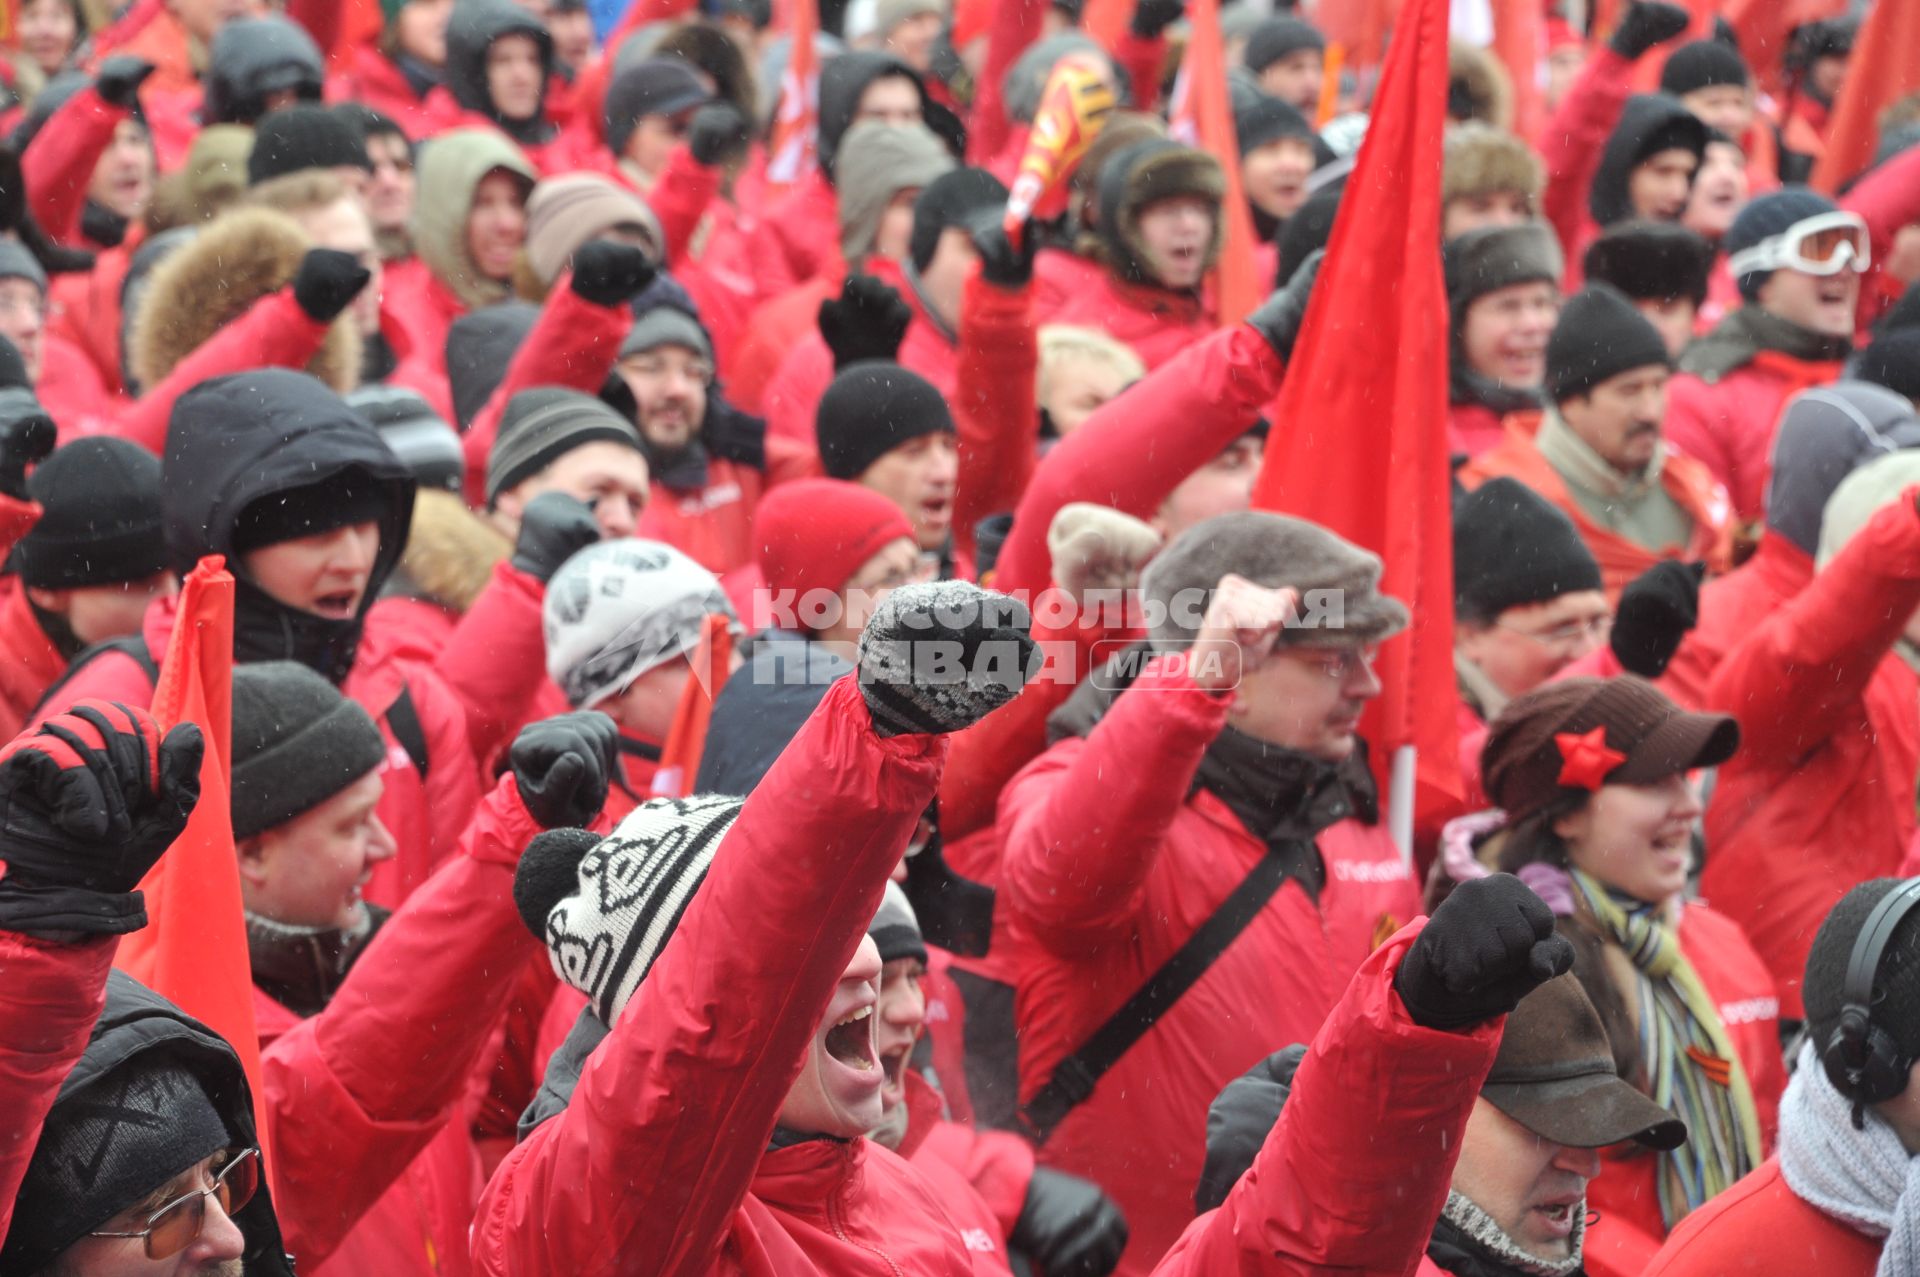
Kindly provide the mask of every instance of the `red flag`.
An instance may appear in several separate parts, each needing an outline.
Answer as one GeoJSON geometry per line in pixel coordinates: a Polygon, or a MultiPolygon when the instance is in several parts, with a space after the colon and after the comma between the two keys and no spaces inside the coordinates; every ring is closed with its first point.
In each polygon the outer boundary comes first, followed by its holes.
{"type": "Polygon", "coordinates": [[[1388,49],[1367,135],[1347,188],[1276,409],[1276,424],[1253,495],[1253,506],[1309,519],[1382,556],[1383,590],[1407,603],[1414,620],[1409,632],[1385,644],[1377,667],[1384,689],[1368,711],[1362,727],[1383,778],[1398,748],[1416,746],[1418,780],[1431,789],[1457,796],[1460,788],[1452,643],[1452,581],[1447,416],[1447,307],[1442,279],[1439,230],[1442,135],[1448,84],[1447,0],[1405,0],[1388,49]]]}
{"type": "Polygon", "coordinates": [[[814,44],[818,26],[817,0],[792,0],[788,7],[789,60],[780,85],[780,94],[767,151],[767,182],[770,193],[777,193],[793,185],[813,170],[816,163],[818,82],[818,68],[814,44]]]}
{"type": "Polygon", "coordinates": [[[162,732],[181,722],[196,722],[205,739],[200,798],[181,836],[141,883],[150,919],[148,927],[121,939],[115,963],[224,1037],[238,1053],[254,1096],[257,1130],[264,1153],[270,1135],[264,1109],[252,980],[230,806],[231,698],[235,582],[218,555],[200,561],[183,583],[173,634],[158,678],[151,711],[162,732]]]}
{"type": "Polygon", "coordinates": [[[1836,105],[1824,152],[1815,163],[1810,184],[1829,194],[1868,165],[1878,143],[1877,116],[1887,104],[1920,87],[1920,0],[1878,0],[1859,34],[1836,105]]]}
{"type": "Polygon", "coordinates": [[[968,123],[967,163],[979,167],[987,166],[1006,144],[1011,129],[1003,98],[1003,81],[1007,71],[1026,49],[1039,38],[1046,7],[1044,0],[1005,0],[995,5],[991,21],[987,54],[977,85],[968,123]]]}
{"type": "Polygon", "coordinates": [[[1225,42],[1220,30],[1218,0],[1192,0],[1187,11],[1191,32],[1170,108],[1172,136],[1220,158],[1225,178],[1225,196],[1222,204],[1223,246],[1214,284],[1221,323],[1238,323],[1265,297],[1263,285],[1272,282],[1258,278],[1254,265],[1255,232],[1238,165],[1239,150],[1230,102],[1225,61],[1225,42]]]}
{"type": "Polygon", "coordinates": [[[700,642],[689,656],[692,673],[679,698],[651,787],[653,797],[688,797],[700,764],[709,728],[713,699],[731,669],[732,641],[729,617],[712,613],[705,618],[700,642]]]}

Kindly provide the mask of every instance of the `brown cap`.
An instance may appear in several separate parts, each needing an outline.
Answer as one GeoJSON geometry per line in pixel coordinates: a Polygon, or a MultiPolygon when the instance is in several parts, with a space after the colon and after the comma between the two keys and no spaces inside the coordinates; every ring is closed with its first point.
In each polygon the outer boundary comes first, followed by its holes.
{"type": "Polygon", "coordinates": [[[1548,683],[1511,701],[1492,723],[1480,760],[1487,795],[1516,822],[1561,799],[1581,797],[1605,783],[1646,784],[1692,768],[1721,764],[1735,752],[1739,739],[1738,725],[1731,716],[1685,712],[1650,683],[1633,675],[1611,678],[1571,678],[1548,683]]]}
{"type": "Polygon", "coordinates": [[[1547,981],[1525,997],[1507,1018],[1499,1052],[1480,1095],[1535,1135],[1565,1147],[1598,1148],[1631,1140],[1662,1151],[1675,1148],[1687,1139],[1686,1124],[1618,1076],[1605,1028],[1575,975],[1568,973],[1547,981]]]}

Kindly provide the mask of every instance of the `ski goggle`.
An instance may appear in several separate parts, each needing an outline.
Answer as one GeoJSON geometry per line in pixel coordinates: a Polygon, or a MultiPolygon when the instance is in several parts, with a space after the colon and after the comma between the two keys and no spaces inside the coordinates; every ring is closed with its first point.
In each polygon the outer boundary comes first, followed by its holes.
{"type": "Polygon", "coordinates": [[[1735,278],[1748,273],[1791,269],[1817,276],[1835,275],[1848,268],[1862,274],[1870,265],[1869,235],[1863,219],[1853,212],[1835,211],[1800,220],[1783,232],[1731,256],[1728,267],[1735,278]]]}

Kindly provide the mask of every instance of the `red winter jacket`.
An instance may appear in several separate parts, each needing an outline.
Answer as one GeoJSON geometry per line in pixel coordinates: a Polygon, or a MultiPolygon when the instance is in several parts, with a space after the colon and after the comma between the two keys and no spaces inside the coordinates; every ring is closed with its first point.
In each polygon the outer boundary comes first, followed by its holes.
{"type": "Polygon", "coordinates": [[[1424,918],[1404,928],[1364,962],[1318,1033],[1294,1078],[1279,1121],[1221,1207],[1196,1219],[1154,1272],[1154,1277],[1319,1277],[1323,1274],[1400,1275],[1420,1263],[1446,1200],[1468,1118],[1498,1050],[1505,1017],[1457,1033],[1425,1028],[1411,1021],[1392,986],[1399,963],[1425,924],[1424,918]]]}
{"type": "Polygon", "coordinates": [[[26,724],[43,695],[66,670],[68,662],[54,646],[34,614],[24,586],[17,574],[0,578],[0,742],[13,738],[26,724]]]}
{"type": "Polygon", "coordinates": [[[1041,310],[1040,322],[1076,325],[1100,330],[1135,350],[1149,369],[1157,368],[1191,345],[1213,333],[1219,326],[1198,294],[1122,282],[1103,270],[1083,287],[1041,310]]]}
{"type": "Polygon", "coordinates": [[[1778,421],[1788,401],[1801,391],[1833,381],[1842,374],[1841,362],[1803,360],[1769,349],[1711,383],[1692,373],[1680,372],[1670,381],[1665,433],[1673,447],[1702,463],[1713,477],[1727,489],[1737,521],[1749,523],[1763,518],[1772,447],[1778,421]]]}
{"type": "Polygon", "coordinates": [[[409,138],[418,142],[457,125],[460,113],[449,98],[417,95],[399,67],[376,48],[367,44],[350,48],[325,83],[325,99],[330,102],[359,102],[383,113],[396,122],[409,138]]]}
{"type": "Polygon", "coordinates": [[[965,558],[975,558],[975,529],[980,519],[1016,508],[1037,465],[1038,417],[1035,401],[1039,354],[1031,288],[1009,290],[986,282],[976,270],[970,273],[963,290],[956,361],[956,390],[952,398],[958,435],[958,468],[953,525],[956,548],[965,558]]]}
{"type": "Polygon", "coordinates": [[[1543,129],[1539,147],[1549,175],[1541,209],[1559,237],[1565,261],[1563,288],[1570,292],[1581,285],[1585,249],[1599,233],[1589,209],[1589,195],[1608,139],[1616,126],[1634,86],[1634,61],[1603,45],[1593,53],[1543,129]]]}
{"type": "Polygon", "coordinates": [[[411,353],[410,367],[405,367],[389,380],[421,393],[446,421],[456,420],[447,383],[446,342],[451,325],[468,311],[466,305],[416,256],[387,265],[383,277],[383,316],[390,316],[404,333],[411,353]]]}
{"type": "Polygon", "coordinates": [[[909,1107],[909,1127],[896,1151],[933,1184],[944,1207],[960,1227],[969,1253],[993,1257],[997,1271],[1006,1271],[1007,1241],[1022,1213],[1034,1166],[1033,1150],[1022,1138],[1008,1132],[979,1130],[944,1117],[942,1097],[913,1069],[905,1073],[906,1102],[909,1107]]]}
{"type": "Polygon", "coordinates": [[[1683,639],[1658,684],[1684,708],[1697,709],[1705,705],[1712,675],[1725,655],[1759,624],[1805,588],[1813,578],[1813,558],[1780,533],[1765,534],[1750,559],[1733,571],[1705,582],[1700,592],[1697,624],[1683,639]]]}
{"type": "Polygon", "coordinates": [[[840,261],[837,193],[822,171],[815,169],[800,179],[787,193],[769,207],[750,249],[751,265],[760,300],[773,299],[821,275],[832,264],[840,261]]]}
{"type": "MultiPolygon", "coordinates": [[[[1268,852],[1219,798],[1191,786],[1203,756],[1224,726],[1231,696],[1214,697],[1192,682],[1179,655],[1155,658],[1084,738],[1063,739],[1013,779],[1002,795],[999,824],[1004,841],[995,953],[1003,946],[1015,975],[1022,1100],[1030,1100],[1061,1060],[1079,1047],[1173,954],[1268,852]]],[[[1327,872],[1318,904],[1297,881],[1289,881],[1208,971],[1100,1081],[1093,1093],[1061,1122],[1041,1151],[1041,1162],[1095,1180],[1116,1200],[1130,1223],[1131,1240],[1119,1273],[1144,1274],[1177,1239],[1190,1218],[1208,1107],[1224,1085],[1283,1044],[1310,1040],[1369,951],[1420,911],[1409,868],[1383,828],[1360,823],[1341,809],[1315,840],[1327,872]]]]}
{"type": "Polygon", "coordinates": [[[76,92],[50,115],[19,158],[31,211],[44,232],[58,243],[72,246],[105,248],[86,239],[79,227],[96,163],[111,143],[119,123],[133,116],[129,108],[108,104],[91,84],[76,92]]]}
{"type": "Polygon", "coordinates": [[[669,943],[610,1032],[587,1059],[567,1109],[537,1127],[503,1162],[486,1189],[472,1239],[475,1268],[482,1274],[565,1273],[575,1277],[669,1273],[963,1275],[975,1270],[961,1235],[924,1179],[896,1156],[866,1141],[816,1138],[769,1151],[779,1111],[847,963],[863,938],[890,872],[934,790],[945,745],[935,737],[877,737],[854,679],[839,681],[754,791],[669,943]]]}
{"type": "Polygon", "coordinates": [[[1783,1017],[1804,1018],[1799,991],[1808,949],[1821,920],[1847,890],[1861,881],[1895,872],[1915,831],[1915,782],[1920,765],[1920,683],[1891,648],[1920,602],[1920,487],[1878,511],[1847,546],[1791,601],[1768,616],[1749,618],[1756,627],[1722,659],[1709,684],[1709,706],[1739,718],[1742,747],[1721,769],[1706,815],[1707,857],[1701,880],[1703,894],[1745,930],[1779,983],[1783,1017]]]}
{"type": "Polygon", "coordinates": [[[1810,1205],[1793,1193],[1774,1157],[1693,1213],[1677,1227],[1645,1272],[1643,1277],[1797,1277],[1816,1272],[1823,1277],[1874,1277],[1882,1244],[1810,1205]]]}

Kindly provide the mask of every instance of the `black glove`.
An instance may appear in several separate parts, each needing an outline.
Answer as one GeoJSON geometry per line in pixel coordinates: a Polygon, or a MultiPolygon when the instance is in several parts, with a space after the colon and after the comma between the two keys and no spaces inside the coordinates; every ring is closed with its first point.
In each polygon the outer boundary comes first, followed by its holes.
{"type": "Polygon", "coordinates": [[[856,274],[847,276],[840,297],[821,301],[817,317],[818,328],[832,353],[836,373],[854,363],[869,360],[894,360],[914,313],[896,290],[873,276],[856,274]]]}
{"type": "Polygon", "coordinates": [[[740,160],[747,154],[751,140],[749,124],[745,116],[731,103],[717,100],[704,105],[695,112],[688,127],[688,147],[695,162],[708,168],[740,160]]]}
{"type": "Polygon", "coordinates": [[[982,278],[992,285],[1010,291],[1017,291],[1025,288],[1031,283],[1039,238],[1030,222],[1022,226],[1017,245],[1005,229],[1001,218],[995,214],[990,220],[984,219],[971,231],[972,242],[980,257],[982,278]]]}
{"type": "Polygon", "coordinates": [[[56,426],[31,390],[20,386],[0,390],[0,494],[21,500],[31,499],[26,483],[26,468],[45,459],[55,447],[57,436],[56,426]]]}
{"type": "Polygon", "coordinates": [[[1181,18],[1184,13],[1184,0],[1138,0],[1129,26],[1133,35],[1145,39],[1153,39],[1162,35],[1166,28],[1181,18]]]}
{"type": "Polygon", "coordinates": [[[197,725],[179,723],[162,739],[151,715],[113,702],[85,700],[0,749],[0,857],[7,865],[0,883],[0,929],[25,932],[121,934],[142,928],[148,920],[137,884],[183,829],[199,797],[203,739],[197,725]]]}
{"type": "Polygon", "coordinates": [[[1609,41],[1609,46],[1627,60],[1636,60],[1657,45],[1683,34],[1690,24],[1691,16],[1685,8],[1658,0],[1639,0],[1631,4],[1609,41]]]}
{"type": "Polygon", "coordinates": [[[114,106],[130,109],[138,106],[138,89],[156,68],[153,63],[134,55],[117,55],[103,60],[95,79],[95,90],[101,99],[114,106]]]}
{"type": "Polygon", "coordinates": [[[905,585],[888,594],[869,619],[857,645],[860,684],[879,736],[958,732],[1013,698],[1039,666],[1039,653],[1030,635],[1031,617],[1026,605],[1009,596],[993,593],[959,580],[905,585]]]}
{"type": "Polygon", "coordinates": [[[1297,1043],[1260,1061],[1248,1072],[1228,1083],[1207,1109],[1206,1150],[1201,1177],[1195,1188],[1195,1212],[1199,1215],[1222,1205],[1240,1178],[1250,1168],[1280,1116],[1308,1047],[1297,1043]]]}
{"type": "Polygon", "coordinates": [[[1301,264],[1287,284],[1278,289],[1247,318],[1246,322],[1257,330],[1282,359],[1289,359],[1303,322],[1313,285],[1325,256],[1325,249],[1317,250],[1301,264]]]}
{"type": "Polygon", "coordinates": [[[599,711],[580,711],[556,716],[525,726],[514,739],[508,755],[518,791],[529,813],[546,829],[586,827],[605,805],[609,787],[618,766],[618,731],[612,719],[599,711]]]}
{"type": "Polygon", "coordinates": [[[1119,1208],[1098,1186],[1080,1177],[1038,1166],[1033,1171],[1022,1212],[1009,1237],[1009,1247],[1030,1257],[1050,1277],[1104,1277],[1116,1267],[1128,1240],[1128,1226],[1119,1208]]]}
{"type": "Polygon", "coordinates": [[[1570,942],[1554,931],[1554,915],[1532,890],[1511,874],[1498,874],[1463,883],[1438,907],[1401,962],[1393,984],[1410,1018],[1423,1027],[1446,1030],[1468,1027],[1509,1012],[1536,986],[1572,968],[1574,954],[1570,942]]]}
{"type": "Polygon", "coordinates": [[[573,256],[571,286],[573,292],[590,303],[608,307],[623,305],[650,285],[658,273],[656,267],[645,252],[637,246],[602,240],[591,240],[576,250],[573,256]]]}
{"type": "Polygon", "coordinates": [[[293,282],[295,300],[304,312],[317,323],[330,323],[350,305],[373,277],[352,254],[330,249],[316,248],[306,251],[293,282]]]}
{"type": "Polygon", "coordinates": [[[573,554],[601,539],[601,531],[590,506],[565,493],[550,490],[537,496],[524,507],[510,565],[545,584],[573,554]]]}
{"type": "Polygon", "coordinates": [[[1649,680],[1661,676],[1681,643],[1697,622],[1699,594],[1706,564],[1664,560],[1649,569],[1625,586],[1616,609],[1610,638],[1611,649],[1624,668],[1649,680]]]}

